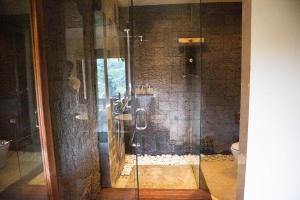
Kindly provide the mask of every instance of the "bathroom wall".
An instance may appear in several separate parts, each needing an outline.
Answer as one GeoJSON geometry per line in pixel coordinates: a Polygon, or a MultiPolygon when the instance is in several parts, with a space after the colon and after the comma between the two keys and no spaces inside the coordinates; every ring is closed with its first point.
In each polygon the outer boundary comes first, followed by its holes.
{"type": "Polygon", "coordinates": [[[150,154],[173,153],[190,153],[199,149],[200,125],[202,139],[212,137],[210,153],[219,152],[228,152],[231,144],[238,140],[239,126],[235,120],[235,114],[239,111],[240,103],[241,31],[241,3],[213,3],[211,4],[202,4],[200,9],[199,4],[188,5],[135,6],[133,12],[134,32],[135,36],[143,35],[145,41],[141,42],[135,39],[134,56],[135,85],[148,84],[154,88],[155,93],[154,97],[143,97],[137,98],[139,104],[145,106],[149,112],[149,127],[147,131],[141,133],[142,153],[150,154]],[[205,39],[205,44],[196,48],[198,54],[196,69],[199,77],[182,77],[186,72],[184,48],[178,44],[178,37],[199,37],[201,33],[205,39]]]}
{"type": "Polygon", "coordinates": [[[206,41],[202,49],[201,83],[202,87],[201,97],[202,101],[201,120],[201,137],[213,136],[214,140],[214,150],[216,153],[225,151],[226,152],[230,151],[230,147],[232,143],[238,141],[239,135],[239,125],[236,121],[236,113],[240,111],[240,98],[241,76],[241,36],[242,14],[242,7],[241,3],[212,3],[210,4],[202,4],[201,17],[202,34],[206,41]]]}
{"type": "Polygon", "coordinates": [[[63,1],[57,0],[47,0],[43,2],[44,27],[45,49],[45,57],[48,70],[48,80],[51,116],[55,149],[55,153],[58,175],[60,195],[62,199],[95,199],[100,189],[100,176],[99,159],[98,138],[96,132],[96,108],[94,84],[94,76],[95,67],[93,59],[93,17],[92,1],[87,0],[81,1],[77,1],[67,0],[63,1]],[[87,98],[82,98],[83,85],[81,68],[82,70],[82,59],[85,65],[87,98]]]}
{"type": "MultiPolygon", "coordinates": [[[[201,116],[193,116],[192,109],[192,101],[197,98],[197,108],[200,114],[200,98],[193,97],[200,97],[200,79],[188,77],[184,79],[185,69],[185,58],[184,47],[180,47],[178,40],[179,37],[199,37],[200,33],[200,24],[199,5],[165,5],[163,6],[142,6],[134,7],[133,23],[135,36],[143,36],[145,41],[141,42],[136,38],[134,49],[134,63],[135,85],[151,85],[154,89],[154,96],[137,97],[138,106],[144,106],[148,112],[148,129],[140,133],[142,146],[142,153],[149,154],[158,154],[173,153],[184,154],[190,152],[192,147],[192,143],[191,139],[192,133],[192,121],[199,121],[201,116]],[[193,87],[191,83],[196,83],[193,87]]],[[[198,139],[200,135],[200,122],[198,122],[198,139]]],[[[199,53],[199,47],[195,47],[197,48],[199,53]]]]}
{"type": "Polygon", "coordinates": [[[300,192],[299,188],[300,182],[300,164],[299,160],[300,150],[299,145],[300,137],[299,133],[300,127],[300,109],[299,105],[300,99],[299,87],[300,83],[300,37],[300,2],[296,0],[288,0],[284,1],[276,0],[252,0],[247,2],[248,7],[245,11],[248,22],[251,27],[251,37],[248,36],[245,41],[249,45],[250,51],[245,51],[243,56],[248,62],[245,66],[245,72],[249,72],[250,79],[246,84],[250,87],[249,98],[249,118],[247,130],[241,137],[246,138],[248,132],[247,149],[247,155],[240,156],[240,163],[244,164],[245,160],[245,156],[247,156],[246,169],[245,196],[238,199],[253,200],[262,200],[266,199],[279,200],[285,199],[294,200],[300,199],[300,192]]]}

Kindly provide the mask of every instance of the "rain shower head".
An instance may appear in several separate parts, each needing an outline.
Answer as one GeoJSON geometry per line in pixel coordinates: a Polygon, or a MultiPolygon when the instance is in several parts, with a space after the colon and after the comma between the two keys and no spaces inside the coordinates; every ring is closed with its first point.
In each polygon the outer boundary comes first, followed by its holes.
{"type": "Polygon", "coordinates": [[[179,44],[186,45],[199,45],[205,42],[205,39],[203,38],[178,38],[178,40],[179,44]]]}

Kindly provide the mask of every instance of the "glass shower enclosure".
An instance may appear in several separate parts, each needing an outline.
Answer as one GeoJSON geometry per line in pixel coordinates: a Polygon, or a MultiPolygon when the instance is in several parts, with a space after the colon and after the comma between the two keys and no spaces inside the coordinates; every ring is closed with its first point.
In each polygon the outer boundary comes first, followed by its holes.
{"type": "Polygon", "coordinates": [[[200,164],[200,111],[201,103],[200,99],[201,86],[200,81],[201,59],[201,46],[204,41],[201,37],[200,20],[200,2],[191,4],[184,1],[177,4],[166,4],[154,3],[150,5],[134,1],[102,1],[101,12],[95,14],[95,26],[97,66],[97,131],[99,135],[100,147],[101,179],[102,187],[148,189],[194,189],[205,188],[205,184],[201,181],[200,164]]]}
{"type": "Polygon", "coordinates": [[[200,137],[200,76],[201,54],[200,13],[200,3],[189,4],[184,1],[174,4],[164,4],[145,5],[137,2],[132,5],[133,42],[133,72],[135,102],[135,135],[138,147],[136,150],[139,181],[139,188],[164,189],[199,189],[200,137]]]}
{"type": "MultiPolygon", "coordinates": [[[[173,190],[188,189],[196,190],[201,189],[208,190],[205,180],[209,177],[212,184],[217,182],[216,188],[220,188],[219,183],[223,182],[235,184],[235,164],[230,153],[230,146],[238,140],[238,117],[240,94],[240,35],[241,3],[203,3],[199,0],[153,1],[131,0],[43,0],[45,34],[45,46],[47,58],[50,106],[53,127],[62,180],[68,183],[65,187],[65,193],[75,198],[86,192],[81,184],[86,183],[95,195],[100,191],[99,180],[101,178],[101,188],[126,188],[138,197],[138,193],[144,189],[169,189],[173,190]],[[216,182],[215,171],[210,170],[215,163],[215,168],[224,179],[216,182]],[[224,162],[230,169],[230,176],[223,172],[224,162]]],[[[228,184],[225,188],[236,190],[228,184]]]]}

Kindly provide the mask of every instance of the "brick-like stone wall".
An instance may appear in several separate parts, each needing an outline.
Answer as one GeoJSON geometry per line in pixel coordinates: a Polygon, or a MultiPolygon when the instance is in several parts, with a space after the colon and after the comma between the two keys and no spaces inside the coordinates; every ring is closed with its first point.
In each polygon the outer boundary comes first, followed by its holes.
{"type": "MultiPolygon", "coordinates": [[[[93,48],[93,40],[92,1],[88,0],[81,1],[71,0],[47,0],[43,2],[43,11],[45,31],[45,46],[46,60],[48,71],[48,78],[51,118],[54,136],[55,154],[58,174],[59,188],[61,199],[96,199],[96,196],[100,189],[100,174],[99,159],[98,138],[96,132],[96,107],[93,77],[95,69],[92,56],[93,48]],[[84,58],[86,66],[87,102],[81,102],[78,92],[78,82],[79,78],[76,74],[77,65],[76,60],[80,61],[84,58]],[[78,37],[76,41],[72,40],[72,33],[78,37]],[[88,117],[78,119],[79,115],[88,117]]],[[[83,86],[81,80],[79,89],[83,86]]]]}
{"type": "Polygon", "coordinates": [[[241,32],[241,3],[215,3],[208,4],[179,5],[147,6],[134,7],[133,23],[135,36],[143,36],[145,41],[141,42],[135,39],[134,54],[134,61],[135,85],[148,84],[154,87],[155,95],[149,99],[137,98],[138,106],[143,105],[147,108],[149,126],[147,130],[140,133],[140,141],[142,145],[141,153],[151,154],[172,153],[190,153],[199,149],[200,129],[202,139],[210,135],[212,139],[210,153],[228,151],[231,144],[238,139],[238,126],[235,122],[235,113],[239,111],[240,91],[240,80],[241,32]],[[177,41],[179,37],[200,37],[201,33],[206,41],[201,47],[197,47],[197,60],[196,71],[199,76],[185,77],[182,75],[187,73],[185,63],[185,48],[180,46],[177,41]]]}
{"type": "MultiPolygon", "coordinates": [[[[142,35],[146,41],[141,42],[136,39],[134,49],[134,61],[135,85],[148,84],[154,88],[154,97],[137,97],[138,106],[144,106],[148,111],[148,129],[140,133],[140,142],[142,146],[141,152],[145,154],[155,154],[176,153],[180,154],[191,153],[193,149],[193,139],[200,139],[200,79],[195,76],[187,77],[183,77],[187,72],[185,64],[185,47],[181,47],[178,42],[178,37],[200,37],[200,8],[198,4],[193,5],[178,5],[148,6],[134,7],[133,15],[134,36],[142,35]],[[198,111],[199,115],[195,115],[196,111],[198,111]],[[195,138],[192,136],[193,130],[195,138]]],[[[200,46],[194,48],[200,60],[200,46]]],[[[198,62],[196,71],[200,71],[200,63],[198,62]]]]}
{"type": "Polygon", "coordinates": [[[236,121],[235,116],[240,109],[241,66],[241,40],[242,10],[241,3],[214,3],[212,4],[203,4],[201,11],[202,34],[206,41],[202,49],[202,58],[201,77],[202,89],[201,96],[202,100],[201,119],[201,137],[212,136],[214,140],[214,152],[230,151],[230,145],[238,140],[239,134],[239,125],[236,121]]]}

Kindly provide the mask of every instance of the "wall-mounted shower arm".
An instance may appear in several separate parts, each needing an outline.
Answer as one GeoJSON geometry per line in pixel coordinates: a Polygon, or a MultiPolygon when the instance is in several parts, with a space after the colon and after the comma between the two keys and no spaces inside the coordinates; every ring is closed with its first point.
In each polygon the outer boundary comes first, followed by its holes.
{"type": "Polygon", "coordinates": [[[125,34],[126,32],[127,44],[127,75],[128,89],[127,94],[130,95],[131,93],[131,69],[130,71],[131,67],[131,55],[130,48],[131,50],[130,45],[130,29],[124,29],[125,34]]]}
{"type": "Polygon", "coordinates": [[[127,31],[131,32],[130,31],[130,29],[124,29],[125,33],[126,31],[126,36],[119,36],[117,37],[123,38],[124,38],[124,37],[128,39],[129,38],[136,38],[140,41],[142,42],[145,41],[149,41],[144,39],[146,37],[143,35],[131,36],[128,34],[127,36],[127,31]]]}

